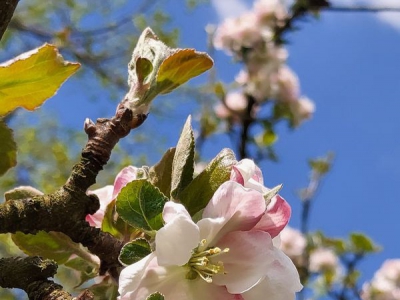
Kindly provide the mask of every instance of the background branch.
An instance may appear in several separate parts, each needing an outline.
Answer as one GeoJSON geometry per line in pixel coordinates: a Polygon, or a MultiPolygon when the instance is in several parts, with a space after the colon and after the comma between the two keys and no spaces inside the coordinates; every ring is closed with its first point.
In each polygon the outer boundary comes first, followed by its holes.
{"type": "Polygon", "coordinates": [[[15,10],[18,3],[18,0],[2,0],[4,1],[0,1],[0,41],[4,33],[7,28],[10,21],[13,15],[15,10]]]}

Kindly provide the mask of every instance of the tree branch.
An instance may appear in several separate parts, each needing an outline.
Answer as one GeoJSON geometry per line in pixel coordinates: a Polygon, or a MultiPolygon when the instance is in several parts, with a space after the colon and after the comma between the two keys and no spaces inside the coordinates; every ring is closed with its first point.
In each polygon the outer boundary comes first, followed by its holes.
{"type": "Polygon", "coordinates": [[[12,17],[19,1],[17,0],[2,0],[4,1],[0,1],[0,41],[3,36],[4,32],[5,32],[12,17]]]}
{"type": "MultiPolygon", "coordinates": [[[[61,285],[57,284],[47,278],[55,276],[58,266],[54,261],[37,257],[28,257],[26,258],[12,257],[0,259],[0,286],[4,288],[18,288],[24,290],[28,295],[29,299],[36,300],[61,300],[70,300],[74,299],[71,295],[63,290],[61,285]]],[[[85,300],[93,299],[93,295],[89,291],[85,291],[76,299],[85,300]]]]}
{"type": "Polygon", "coordinates": [[[121,266],[117,259],[123,243],[111,235],[89,225],[85,220],[86,215],[95,213],[99,207],[98,196],[85,194],[88,188],[96,182],[97,175],[109,159],[113,148],[119,140],[129,134],[130,130],[139,126],[146,120],[146,115],[132,115],[132,111],[120,105],[114,117],[110,119],[98,119],[96,124],[88,119],[85,122],[85,131],[88,135],[88,142],[83,150],[80,162],[75,165],[66,184],[54,193],[20,200],[10,200],[0,205],[0,233],[13,233],[17,231],[34,234],[41,230],[62,232],[70,237],[74,242],[82,244],[101,259],[100,275],[109,270],[116,277],[116,268],[121,266]]]}

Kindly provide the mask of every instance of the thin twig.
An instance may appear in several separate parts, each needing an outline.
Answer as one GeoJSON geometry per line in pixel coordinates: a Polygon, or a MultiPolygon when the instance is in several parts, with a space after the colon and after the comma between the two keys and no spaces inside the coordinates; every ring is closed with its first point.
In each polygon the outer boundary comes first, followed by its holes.
{"type": "Polygon", "coordinates": [[[378,7],[358,6],[330,6],[332,7],[327,7],[321,8],[325,11],[340,12],[369,12],[373,13],[380,12],[400,12],[400,7],[378,7]]]}

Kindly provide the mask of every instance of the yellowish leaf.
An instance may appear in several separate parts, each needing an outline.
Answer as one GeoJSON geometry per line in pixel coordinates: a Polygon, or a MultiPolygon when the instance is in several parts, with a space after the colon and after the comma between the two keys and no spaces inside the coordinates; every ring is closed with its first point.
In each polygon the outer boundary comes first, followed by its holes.
{"type": "Polygon", "coordinates": [[[70,76],[78,70],[81,64],[64,61],[63,57],[59,54],[57,49],[54,45],[44,44],[43,46],[25,53],[11,60],[0,65],[0,116],[4,115],[12,111],[18,107],[23,107],[29,110],[33,110],[43,104],[46,100],[54,95],[64,81],[70,76]]]}
{"type": "Polygon", "coordinates": [[[201,74],[213,66],[213,61],[208,54],[202,52],[198,52],[193,49],[179,49],[164,60],[159,69],[157,76],[157,84],[160,88],[161,93],[165,94],[171,91],[188,80],[201,74]]]}

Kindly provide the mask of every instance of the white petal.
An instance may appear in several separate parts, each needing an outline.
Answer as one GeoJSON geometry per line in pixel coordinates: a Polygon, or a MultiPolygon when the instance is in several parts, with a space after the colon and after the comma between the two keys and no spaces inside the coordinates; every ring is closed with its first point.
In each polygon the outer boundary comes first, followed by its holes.
{"type": "Polygon", "coordinates": [[[225,287],[217,286],[206,282],[199,278],[192,280],[185,279],[186,273],[190,270],[185,267],[157,267],[151,266],[145,274],[140,284],[137,289],[120,300],[144,300],[151,294],[157,291],[164,295],[166,300],[202,300],[206,299],[213,300],[244,300],[240,295],[229,294],[225,287]]]}
{"type": "Polygon", "coordinates": [[[242,294],[243,300],[257,300],[264,299],[268,294],[268,300],[290,300],[295,299],[295,294],[289,289],[281,289],[274,286],[274,282],[267,279],[265,279],[248,291],[242,294]]]}
{"type": "Polygon", "coordinates": [[[157,232],[155,240],[156,248],[156,253],[158,260],[159,266],[168,266],[175,265],[180,266],[186,264],[190,258],[193,249],[198,246],[200,239],[200,234],[198,226],[190,219],[189,219],[184,215],[177,215],[179,216],[172,219],[162,228],[157,232]]]}
{"type": "Polygon", "coordinates": [[[200,220],[197,224],[200,230],[200,240],[206,240],[206,242],[204,246],[203,245],[203,249],[207,248],[211,242],[213,242],[215,238],[218,234],[223,226],[225,225],[226,221],[224,218],[205,218],[200,220]]]}
{"type": "Polygon", "coordinates": [[[274,254],[275,260],[273,264],[267,271],[267,277],[271,279],[271,278],[277,283],[286,288],[290,287],[293,292],[299,292],[303,287],[300,281],[299,275],[297,270],[291,259],[282,251],[278,248],[274,248],[274,254]]]}
{"type": "Polygon", "coordinates": [[[288,300],[295,299],[295,293],[301,290],[302,286],[300,283],[299,276],[295,267],[290,259],[281,251],[275,248],[274,253],[276,259],[272,265],[268,269],[265,279],[248,291],[242,294],[243,298],[246,300],[256,300],[263,299],[268,294],[268,300],[288,300]]]}
{"type": "Polygon", "coordinates": [[[121,271],[119,279],[119,286],[118,291],[121,296],[123,296],[127,293],[133,291],[137,288],[140,283],[145,272],[147,267],[151,261],[151,260],[155,259],[155,254],[151,253],[140,261],[125,268],[121,271]]]}
{"type": "Polygon", "coordinates": [[[187,211],[185,207],[181,204],[176,203],[171,201],[169,201],[164,205],[163,214],[163,218],[166,223],[170,222],[172,220],[178,216],[184,216],[189,219],[191,219],[190,215],[187,211]]]}
{"type": "Polygon", "coordinates": [[[275,236],[272,240],[274,247],[278,248],[279,249],[281,244],[281,240],[280,235],[276,235],[278,236],[275,236]]]}

